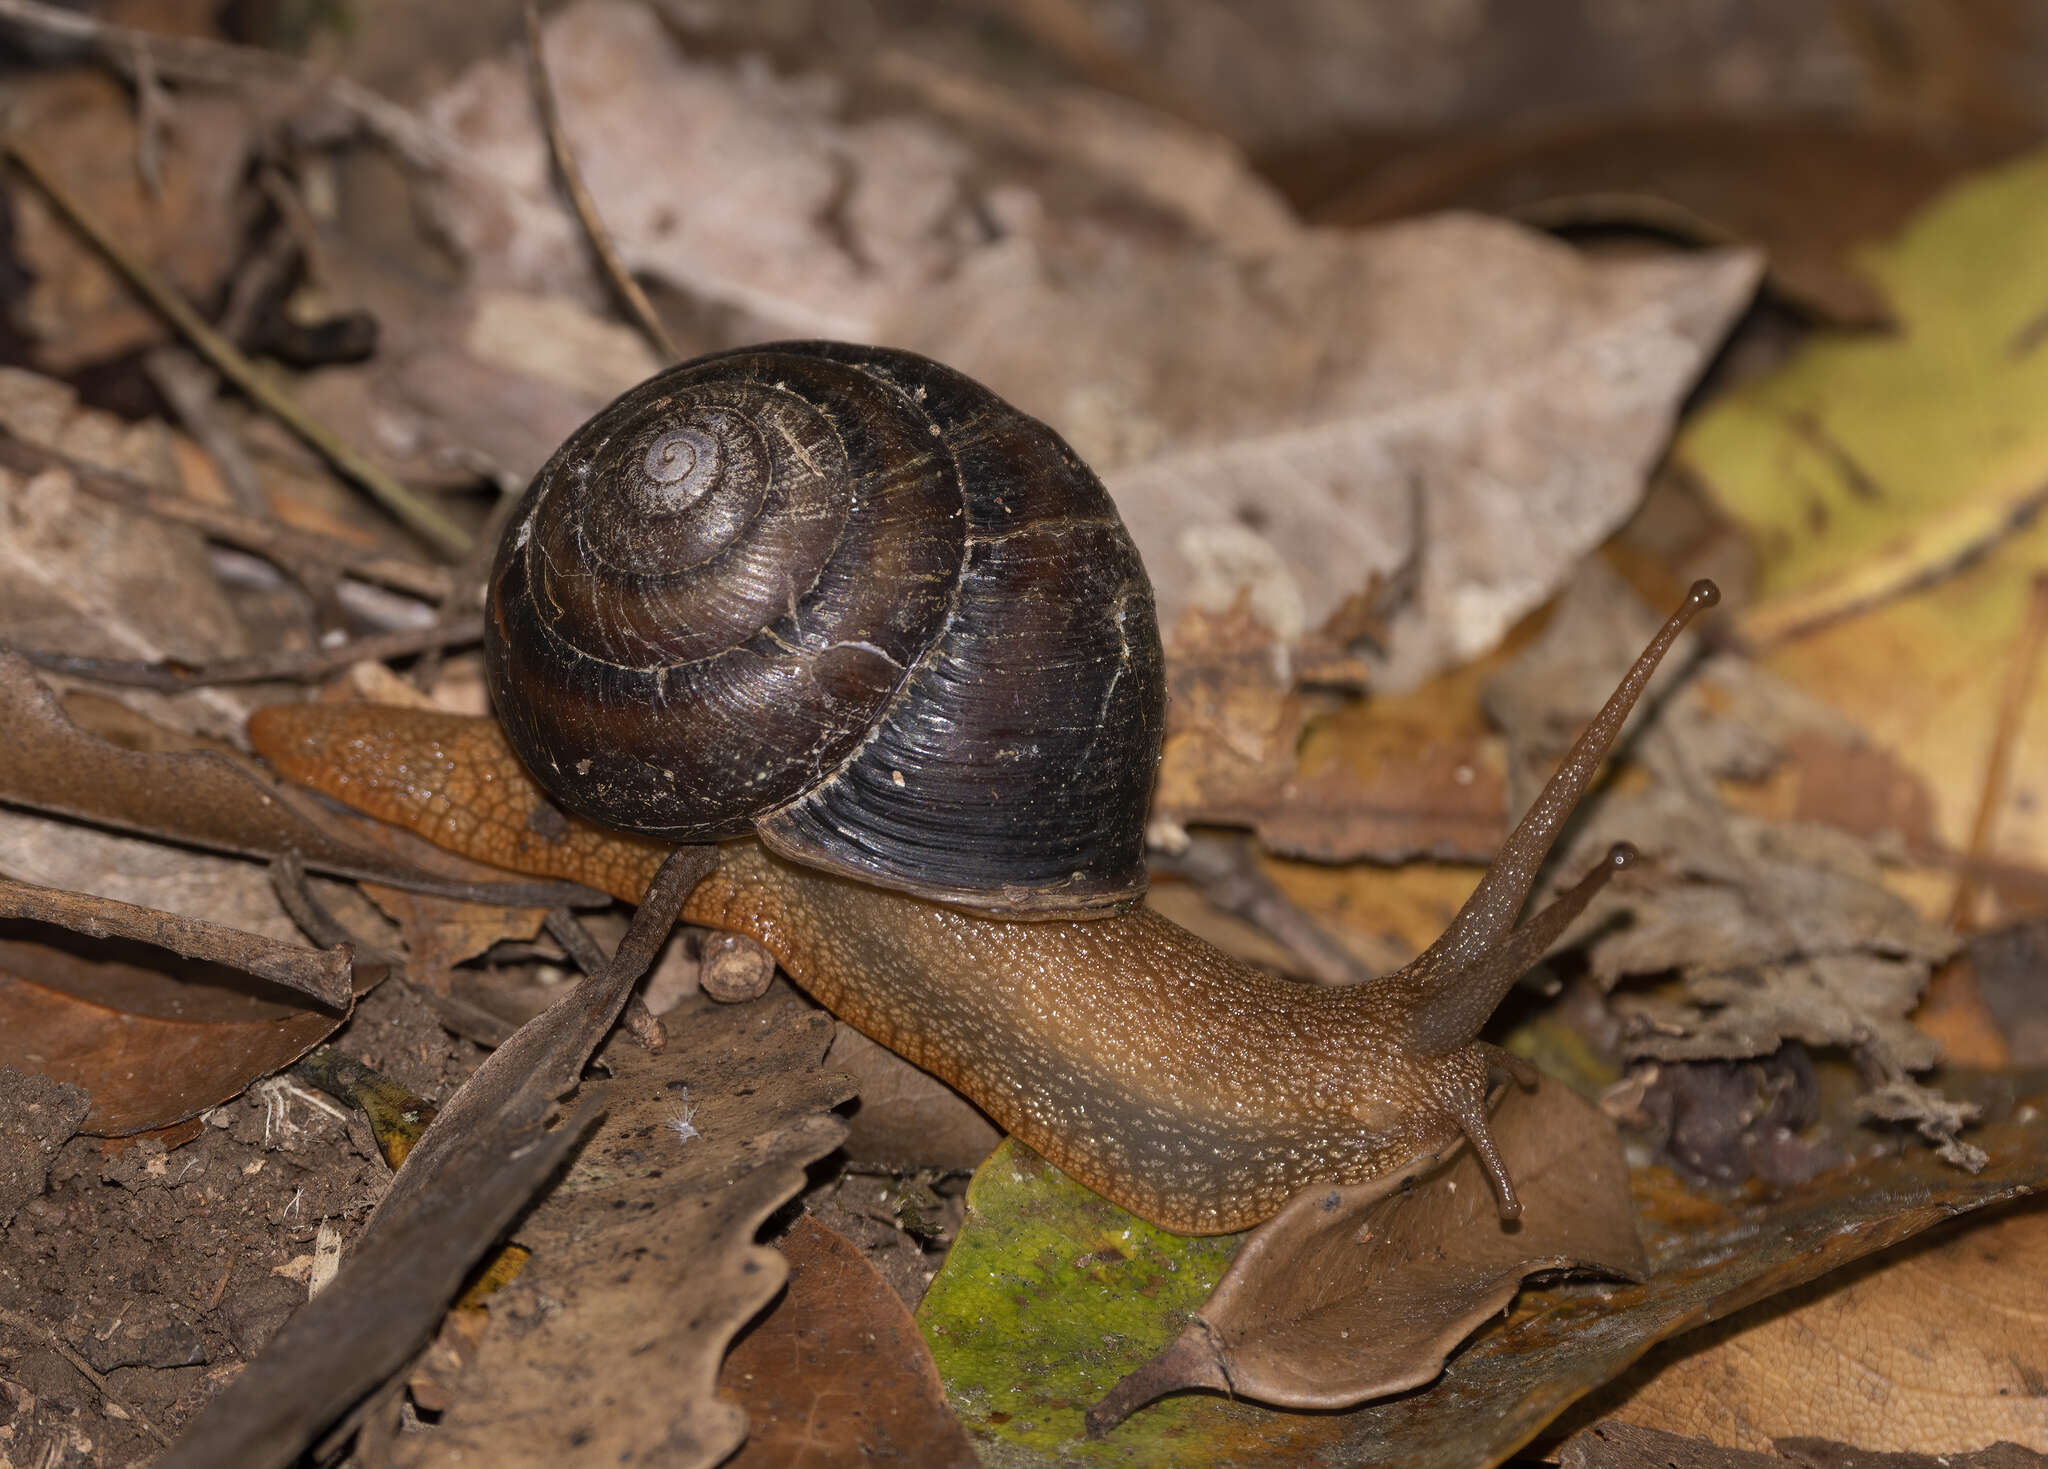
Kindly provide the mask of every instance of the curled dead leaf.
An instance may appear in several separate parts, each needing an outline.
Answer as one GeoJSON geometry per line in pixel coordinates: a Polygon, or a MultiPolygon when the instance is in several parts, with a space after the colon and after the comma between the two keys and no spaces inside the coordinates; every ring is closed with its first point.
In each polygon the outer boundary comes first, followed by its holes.
{"type": "Polygon", "coordinates": [[[251,1082],[289,1064],[341,1024],[343,1013],[291,1003],[287,991],[264,993],[231,968],[200,962],[165,963],[160,951],[0,939],[0,1062],[83,1087],[94,1103],[80,1130],[112,1137],[159,1128],[195,1115],[242,1092],[251,1082]]]}
{"type": "Polygon", "coordinates": [[[1604,1114],[1557,1082],[1545,1080],[1530,1092],[1511,1088],[1494,1111],[1495,1140],[1523,1195],[1523,1219],[1511,1225],[1500,1220],[1485,1172],[1467,1148],[1458,1148],[1443,1167],[1435,1155],[1367,1184],[1304,1191],[1248,1237],[1209,1300],[1167,1350],[1118,1384],[1087,1416],[1090,1434],[1101,1434],[1160,1393],[1197,1385],[1288,1408],[1342,1408],[1416,1387],[1434,1378],[1460,1341],[1510,1302],[1530,1274],[1570,1270],[1640,1280],[1648,1266],[1636,1232],[1620,1138],[1604,1114]]]}

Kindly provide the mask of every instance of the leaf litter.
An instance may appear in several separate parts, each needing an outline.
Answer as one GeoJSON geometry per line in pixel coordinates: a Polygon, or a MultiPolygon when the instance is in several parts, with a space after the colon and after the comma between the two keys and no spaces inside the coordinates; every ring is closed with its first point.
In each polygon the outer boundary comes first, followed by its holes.
{"type": "MultiPolygon", "coordinates": [[[[783,163],[830,178],[829,207],[800,217],[735,211],[724,191],[730,176],[716,157],[689,183],[694,203],[667,230],[646,184],[670,159],[608,187],[637,247],[654,252],[635,262],[672,304],[681,294],[705,303],[689,327],[697,347],[757,334],[768,323],[861,308],[872,324],[863,333],[924,345],[1047,415],[1106,471],[1143,519],[1157,485],[1160,531],[1144,529],[1163,595],[1184,609],[1177,655],[1209,661],[1183,796],[1162,808],[1171,826],[1211,820],[1255,829],[1272,850],[1320,858],[1474,857],[1487,851],[1503,792],[1544,746],[1508,720],[1511,741],[1454,711],[1447,719],[1429,701],[1444,690],[1421,677],[1461,662],[1567,577],[1591,541],[1629,509],[1677,401],[1753,283],[1757,262],[1742,256],[1593,261],[1508,227],[1471,220],[1407,224],[1372,234],[1318,233],[1297,224],[1172,84],[1136,90],[1171,103],[1165,114],[1067,85],[1034,92],[1018,73],[955,74],[913,44],[872,60],[886,102],[811,61],[752,71],[727,51],[680,55],[628,5],[576,5],[555,24],[615,44],[549,47],[568,76],[568,123],[606,168],[638,156],[650,136],[706,137],[705,111],[686,114],[669,132],[630,133],[622,74],[689,84],[674,91],[716,118],[707,135],[786,144],[783,163]],[[1419,702],[1377,741],[1360,736],[1343,699],[1371,677],[1380,684],[1368,713],[1399,714],[1388,689],[1413,683],[1419,702]],[[1517,505],[1578,481],[1555,518],[1565,538],[1539,549],[1517,505]],[[1352,506],[1384,534],[1358,554],[1352,506]],[[1207,519],[1170,497],[1184,484],[1208,498],[1207,519]],[[1511,298],[1555,321],[1502,314],[1511,298]],[[1219,638],[1200,619],[1245,619],[1219,638]],[[1365,569],[1379,569],[1382,595],[1375,601],[1365,569]],[[1426,316],[1435,336],[1401,323],[1426,316]]],[[[421,483],[460,486],[480,467],[514,480],[583,412],[650,366],[644,348],[595,314],[601,301],[547,192],[514,66],[494,83],[487,67],[456,85],[500,88],[485,99],[526,192],[512,236],[472,230],[466,283],[390,265],[344,235],[323,236],[318,284],[375,303],[389,348],[360,368],[329,368],[303,381],[306,397],[336,411],[350,436],[421,483]],[[546,282],[490,278],[521,239],[552,239],[546,282]]],[[[1935,1098],[1903,1074],[1928,1054],[1904,1021],[1936,945],[1875,897],[1888,873],[1885,827],[1853,827],[1854,842],[1756,820],[1689,868],[1674,855],[1678,898],[1647,884],[1629,895],[1641,930],[1616,929],[1602,977],[1624,981],[1621,1001],[1657,972],[1639,968],[1707,936],[1721,960],[1777,982],[1787,966],[1822,957],[1856,961],[1855,973],[1827,973],[1816,994],[1775,1009],[1690,974],[1676,1009],[1634,1011],[1652,1039],[1671,1025],[1723,1050],[1759,1049],[1775,1034],[1836,1035],[1860,1018],[1873,1024],[1879,1043],[1862,1049],[1881,1109],[1928,1121],[1935,1098]],[[1789,942],[1732,944],[1733,928],[1755,926],[1757,883],[1782,879],[1808,908],[1845,904],[1879,939],[1828,928],[1815,912],[1789,942]]],[[[1717,726],[1695,711],[1673,728],[1690,770],[1662,756],[1617,779],[1616,799],[1681,788],[1686,799],[1631,814],[1671,823],[1703,819],[1699,771],[1708,783],[1802,776],[1816,785],[1835,752],[1856,749],[1854,726],[1797,720],[1789,737],[1770,722],[1783,703],[1723,660],[1720,691],[1740,711],[1717,726]]],[[[255,1115],[281,1118],[299,1103],[276,1082],[256,1100],[214,1110],[229,1125],[147,1137],[105,1167],[107,1183],[136,1197],[232,1198],[220,1149],[255,1115]],[[162,1185],[183,1179],[177,1149],[206,1153],[200,1194],[162,1185]]],[[[83,557],[77,587],[59,586],[50,641],[112,653],[216,662],[235,649],[232,632],[189,646],[137,640],[150,617],[176,602],[123,592],[83,557]]],[[[351,1043],[432,1096],[475,1061],[465,1043],[448,1040],[425,1005],[427,989],[387,986],[365,1000],[351,1043]]],[[[325,1244],[278,1262],[269,1296],[237,1276],[235,1293],[190,1312],[210,1364],[114,1365],[111,1372],[213,1373],[253,1353],[301,1299],[325,1244]]],[[[41,1405],[16,1412],[31,1431],[56,1433],[62,1415],[93,1391],[115,1424],[121,1385],[88,1359],[87,1341],[128,1340],[132,1319],[30,1344],[41,1405]]],[[[431,127],[324,78],[299,95],[327,100],[424,158],[433,157],[467,182],[428,186],[442,213],[467,187],[502,208],[517,190],[431,127]]],[[[259,474],[290,517],[393,545],[328,490],[315,466],[231,403],[228,421],[260,450],[259,474]]],[[[515,930],[509,915],[488,919],[414,912],[401,936],[357,905],[350,919],[380,943],[404,943],[416,977],[442,982],[459,952],[515,930]]],[[[313,539],[278,536],[168,498],[145,502],[200,528],[216,545],[254,544],[318,603],[331,576],[308,566],[368,567],[313,539]]],[[[81,505],[144,502],[45,462],[30,505],[55,518],[37,522],[38,548],[62,560],[65,523],[100,516],[95,535],[144,546],[149,533],[81,505]]],[[[160,764],[132,770],[109,815],[67,787],[67,812],[193,841],[191,815],[137,785],[170,786],[198,767],[160,764]]],[[[304,823],[264,828],[249,812],[219,831],[220,845],[262,856],[293,846],[309,826],[348,849],[368,835],[280,787],[254,783],[259,808],[272,794],[304,823]]],[[[164,460],[202,492],[214,472],[192,444],[152,424],[132,435],[137,483],[162,484],[164,460]]],[[[302,636],[304,610],[275,585],[230,587],[234,621],[261,647],[281,628],[302,636]]],[[[232,699],[215,689],[157,702],[123,694],[163,718],[233,737],[232,699]]],[[[1319,1420],[1258,1419],[1256,1432],[1217,1445],[1222,1460],[1311,1442],[1319,1420]]],[[[108,46],[118,65],[137,70],[144,119],[133,146],[148,153],[160,84],[139,61],[155,43],[120,39],[108,46]]],[[[194,554],[193,539],[156,576],[215,597],[220,554],[194,554]]],[[[675,1144],[695,1149],[712,1137],[694,1090],[668,1119],[675,1144]]],[[[435,569],[388,556],[378,575],[413,596],[434,595],[435,569]]],[[[51,1194],[72,1223],[83,1174],[65,1160],[86,1142],[60,1147],[51,1194]]],[[[253,77],[248,54],[163,46],[167,74],[228,58],[253,77]]],[[[1727,1063],[1771,1096],[1794,1100],[1771,1058],[1727,1063]]],[[[41,757],[111,769],[91,743],[56,735],[41,757]]],[[[470,1252],[525,1173],[468,1213],[470,1252]]],[[[361,1409],[374,1431],[396,1423],[398,1400],[388,1388],[361,1409]]],[[[21,814],[7,843],[80,827],[21,814]]],[[[730,1424],[694,1397],[679,1419],[730,1437],[730,1424]]],[[[184,1336],[159,1332],[138,1359],[170,1364],[184,1336]]],[[[96,434],[121,426],[71,405],[56,415],[96,434]]],[[[1244,102],[1238,67],[1213,99],[1227,112],[1244,102]]],[[[437,860],[409,853],[380,860],[414,878],[437,860]]],[[[206,1389],[153,1404],[179,1423],[206,1389]]],[[[461,1413],[446,1362],[437,1412],[461,1413]]],[[[1835,803],[1835,813],[1867,822],[1878,804],[1835,803]]],[[[472,972],[504,985],[514,974],[488,958],[472,972]]],[[[1119,1431],[1172,1420],[1169,1401],[1119,1431]]],[[[1456,870],[1415,868],[1417,878],[1456,886],[1456,870]]],[[[1768,1112],[1769,1126],[1796,1133],[1798,1112],[1768,1112]]],[[[1846,1116],[1831,1112],[1834,1137],[1856,1137],[1846,1116]]],[[[16,569],[31,585],[44,571],[18,555],[16,569]]],[[[249,926],[280,922],[251,901],[249,926]]],[[[37,1298],[63,1321],[67,1297],[37,1298]]],[[[1088,75],[1123,76],[1094,55],[1088,75]]],[[[179,756],[169,744],[127,752],[179,756]]]]}
{"type": "MultiPolygon", "coordinates": [[[[1804,720],[1831,731],[1840,718],[1770,685],[1766,675],[1710,666],[1637,733],[1633,758],[1651,774],[1648,788],[1614,791],[1576,824],[1559,865],[1589,861],[1615,839],[1631,839],[1661,868],[1666,880],[1595,901],[1594,920],[1627,909],[1627,922],[1596,933],[1586,946],[1592,974],[1610,988],[1638,976],[1675,976],[1678,990],[1615,996],[1626,1055],[1669,1062],[1769,1057],[1786,1041],[1851,1050],[1863,1072],[1870,1115],[1916,1123],[1959,1166],[1981,1166],[1981,1151],[1958,1136],[1969,1116],[1910,1078],[1940,1060],[1939,1047],[1909,1020],[1935,965],[1956,950],[1956,939],[1889,890],[1869,843],[1812,823],[1770,821],[1731,810],[1716,796],[1715,781],[1763,775],[1781,756],[1782,740],[1804,720]]],[[[1618,577],[1593,565],[1561,602],[1550,627],[1489,687],[1489,701],[1524,769],[1540,769],[1586,709],[1598,707],[1596,667],[1626,657],[1630,639],[1655,620],[1618,577]]]]}

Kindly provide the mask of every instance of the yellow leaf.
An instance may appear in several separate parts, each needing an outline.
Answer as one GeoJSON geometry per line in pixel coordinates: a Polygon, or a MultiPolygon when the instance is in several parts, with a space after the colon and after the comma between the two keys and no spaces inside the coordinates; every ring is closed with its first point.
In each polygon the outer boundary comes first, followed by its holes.
{"type": "MultiPolygon", "coordinates": [[[[1674,455],[1752,540],[1760,560],[1760,592],[1741,625],[1769,668],[1832,702],[1925,779],[1934,797],[1937,845],[1967,849],[2016,643],[2026,623],[2031,578],[2048,564],[2048,527],[2028,523],[2048,497],[2048,151],[2038,151],[1956,187],[1866,260],[1899,310],[1900,329],[1888,334],[1820,333],[1779,371],[1734,390],[1687,426],[1674,455]]],[[[1991,832],[1990,856],[2040,868],[2048,859],[2048,678],[2022,711],[2006,798],[1991,832]]]]}

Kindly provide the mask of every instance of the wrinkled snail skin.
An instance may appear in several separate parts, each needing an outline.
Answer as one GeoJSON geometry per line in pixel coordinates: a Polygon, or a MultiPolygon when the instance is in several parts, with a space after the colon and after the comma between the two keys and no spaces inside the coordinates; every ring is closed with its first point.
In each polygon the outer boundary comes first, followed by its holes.
{"type": "Polygon", "coordinates": [[[449,728],[447,715],[415,715],[441,759],[411,755],[399,709],[322,757],[317,708],[270,711],[250,729],[257,749],[342,799],[436,837],[449,834],[447,784],[491,793],[499,841],[471,854],[498,860],[599,839],[536,797],[521,810],[519,762],[561,808],[607,828],[679,841],[724,841],[722,866],[690,896],[685,917],[756,937],[806,990],[846,1021],[964,1092],[1001,1124],[1097,1191],[1169,1230],[1211,1234],[1255,1225],[1309,1184],[1365,1182],[1464,1137],[1488,1172],[1504,1217],[1520,1209],[1486,1122],[1491,1081],[1533,1078],[1526,1065],[1474,1040],[1500,999],[1634,852],[1620,845],[1558,901],[1517,923],[1539,867],[1664,651],[1717,592],[1699,582],[1586,729],[1443,937],[1405,969],[1350,989],[1317,989],[1266,976],[1142,908],[1144,819],[1164,726],[1162,661],[1148,582],[1106,492],[1057,436],[964,377],[912,353],[790,342],[685,363],[632,390],[573,435],[527,491],[495,564],[486,629],[486,673],[507,741],[449,728]]]}
{"type": "Polygon", "coordinates": [[[1343,990],[1313,988],[1262,974],[1147,909],[1088,920],[1029,922],[992,920],[799,867],[746,842],[727,844],[720,868],[691,895],[685,917],[755,936],[815,999],[866,1034],[959,1089],[1004,1127],[1084,1183],[1135,1213],[1180,1233],[1242,1230],[1277,1211],[1290,1195],[1312,1182],[1365,1180],[1450,1143],[1462,1132],[1456,1111],[1485,1105],[1488,1060],[1475,1046],[1428,1058],[1402,1047],[1404,997],[1398,984],[1343,990]]]}

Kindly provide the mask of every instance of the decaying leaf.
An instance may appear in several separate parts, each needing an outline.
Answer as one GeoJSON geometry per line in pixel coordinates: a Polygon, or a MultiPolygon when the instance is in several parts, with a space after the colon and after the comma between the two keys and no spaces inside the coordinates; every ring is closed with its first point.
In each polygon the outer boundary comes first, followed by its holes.
{"type": "MultiPolygon", "coordinates": [[[[205,543],[196,531],[85,492],[64,468],[31,473],[0,470],[0,643],[83,655],[150,660],[169,657],[195,662],[249,652],[249,635],[208,562],[205,543]]],[[[18,369],[0,367],[0,426],[6,433],[158,489],[178,486],[181,460],[176,439],[160,422],[130,423],[110,413],[83,407],[69,385],[18,369]]],[[[250,694],[236,689],[202,689],[171,700],[140,690],[124,691],[138,709],[166,713],[176,722],[216,734],[230,734],[248,713],[250,694]]]]}
{"type": "MultiPolygon", "coordinates": [[[[2048,298],[2048,212],[2041,204],[2048,157],[2037,151],[1961,184],[1869,260],[1899,307],[1905,328],[1887,337],[1816,336],[1782,370],[1732,391],[1689,423],[1674,449],[1677,461],[1748,535],[1761,560],[1761,599],[1743,616],[1743,631],[1764,644],[1762,666],[1838,707],[1929,785],[1935,838],[1949,850],[1968,851],[1989,749],[2048,535],[2035,513],[2048,483],[2048,436],[2037,408],[2048,388],[2041,301],[2048,298]]],[[[2037,869],[2048,862],[2048,793],[2041,785],[2047,687],[2039,682],[2017,718],[2009,788],[1990,839],[1999,857],[2037,869]]]]}
{"type": "Polygon", "coordinates": [[[2036,1199],[1986,1217],[1973,1217],[1859,1266],[1764,1302],[1697,1334],[1661,1346],[1600,1394],[1588,1411],[1741,1448],[1767,1451],[1775,1438],[1798,1433],[1853,1442],[1864,1449],[1949,1455],[2005,1441],[2048,1452],[2048,1405],[2039,1389],[2048,1376],[2048,1210],[2036,1199]]]}
{"type": "MultiPolygon", "coordinates": [[[[1594,975],[1610,987],[1632,976],[1677,974],[1682,992],[1619,996],[1616,1004],[1632,1026],[1623,1043],[1628,1054],[1665,1060],[1736,1059],[1770,1055],[1785,1040],[1853,1048],[1889,1114],[1918,1122],[1959,1163],[1973,1161],[1971,1147],[1955,1139],[1962,1122],[1933,1095],[1906,1078],[1939,1060],[1938,1047],[1908,1020],[1935,964],[1953,951],[1957,940],[1889,890],[1869,843],[1818,823],[1776,821],[1729,809],[1718,798],[1715,779],[1758,775],[1771,768],[1791,731],[1805,725],[1836,732],[1841,721],[1759,673],[1724,658],[1706,666],[1694,686],[1668,698],[1631,748],[1651,783],[1612,792],[1578,821],[1559,868],[1568,872],[1617,840],[1631,840],[1663,870],[1665,881],[1633,884],[1596,902],[1595,917],[1627,912],[1628,922],[1597,930],[1587,946],[1594,975]]],[[[1651,616],[1612,574],[1590,562],[1543,634],[1489,690],[1489,704],[1509,732],[1518,768],[1535,775],[1601,697],[1588,673],[1605,660],[1618,667],[1651,616]]]]}
{"type": "Polygon", "coordinates": [[[521,1277],[493,1300],[493,1328],[435,1436],[420,1443],[411,1461],[424,1466],[502,1462],[538,1454],[559,1463],[656,1457],[676,1466],[718,1464],[744,1437],[744,1417],[714,1395],[717,1364],[733,1334],[775,1294],[783,1279],[782,1258],[752,1241],[768,1213],[801,1187],[803,1167],[839,1143],[844,1126],[826,1113],[848,1094],[842,1082],[820,1068],[831,1031],[829,1019],[785,993],[726,1007],[695,996],[669,1015],[671,1047],[659,1056],[616,1041],[603,1055],[612,1075],[604,1123],[569,1172],[519,1229],[534,1256],[521,1277]]]}
{"type": "Polygon", "coordinates": [[[1702,1061],[1639,1065],[1601,1098],[1608,1113],[1648,1138],[1660,1157],[1690,1181],[1730,1188],[1758,1179],[1773,1189],[1792,1189],[1851,1160],[1842,1145],[1814,1125],[1822,1119],[1821,1086],[1817,1069],[1806,1047],[1789,1042],[1766,1056],[1743,1061],[1702,1061]]]}
{"type": "Polygon", "coordinates": [[[1777,1439],[1774,1453],[1761,1453],[1622,1421],[1607,1421],[1595,1425],[1562,1445],[1558,1461],[1562,1469],[1940,1469],[2043,1469],[2048,1459],[2015,1443],[1995,1443],[1974,1452],[1937,1454],[1873,1450],[1809,1435],[1777,1439]]]}
{"type": "Polygon", "coordinates": [[[2048,225],[2039,187],[2048,158],[2037,152],[1979,176],[1937,201],[1868,261],[1900,307],[1907,329],[1893,336],[1818,336],[1778,373],[1733,391],[1688,426],[1675,451],[1718,503],[1752,533],[1762,557],[1762,598],[1742,618],[1745,631],[1762,642],[1778,640],[1947,572],[2007,533],[2039,498],[2048,441],[2032,411],[2048,381],[2048,358],[2030,348],[2029,329],[2038,317],[2043,276],[2038,246],[2048,225]]]}
{"type": "Polygon", "coordinates": [[[1705,1440],[1622,1422],[1602,1422],[1575,1436],[1562,1447],[1558,1460],[1561,1469],[1783,1469],[1785,1462],[1775,1456],[1719,1446],[1705,1440]]]}
{"type": "MultiPolygon", "coordinates": [[[[1083,1410],[1165,1336],[1160,1321],[1183,1322],[1206,1298],[1243,1236],[1178,1236],[1162,1231],[1081,1186],[1011,1138],[978,1169],[967,1191],[967,1219],[916,1313],[955,1409],[978,1440],[1035,1455],[1024,1462],[1094,1461],[1097,1447],[1081,1445],[1083,1410]]],[[[1257,1436],[1225,1444],[1206,1402],[1173,1399],[1133,1421],[1117,1436],[1114,1462],[1167,1463],[1174,1448],[1202,1441],[1218,1463],[1230,1462],[1230,1449],[1257,1442],[1257,1436]]],[[[1259,1421],[1260,1410],[1244,1407],[1241,1422],[1222,1424],[1225,1437],[1259,1421]]]]}
{"type": "Polygon", "coordinates": [[[345,1011],[351,1002],[352,956],[345,950],[324,950],[271,940],[255,934],[156,909],[0,878],[0,918],[51,924],[87,937],[129,940],[162,949],[186,959],[224,965],[251,976],[306,995],[328,1008],[345,1011]]]}
{"type": "MultiPolygon", "coordinates": [[[[167,963],[160,951],[33,941],[10,936],[0,940],[0,1063],[83,1087],[94,1103],[81,1130],[111,1136],[146,1131],[185,1119],[238,1094],[253,1081],[289,1064],[341,1024],[343,1013],[290,1002],[289,993],[253,983],[225,966],[191,961],[167,963]]],[[[357,976],[366,986],[371,970],[357,976]]]]}
{"type": "Polygon", "coordinates": [[[1215,615],[1194,607],[1184,614],[1172,640],[1167,738],[1152,810],[1154,821],[1251,827],[1267,851],[1324,862],[1354,860],[1403,861],[1421,854],[1454,858],[1489,858],[1506,829],[1497,740],[1482,726],[1468,670],[1449,672],[1408,693],[1373,698],[1366,710],[1320,713],[1297,685],[1299,657],[1241,600],[1215,615]]]}
{"type": "Polygon", "coordinates": [[[223,851],[268,858],[297,853],[310,868],[429,889],[475,895],[482,884],[500,901],[553,903],[577,898],[577,891],[552,885],[501,883],[504,873],[454,857],[404,833],[331,811],[310,797],[266,779],[252,767],[212,750],[149,753],[120,749],[79,729],[20,657],[0,651],[0,724],[9,734],[0,745],[0,800],[223,851]]]}
{"type": "Polygon", "coordinates": [[[747,1442],[727,1463],[735,1469],[781,1469],[785,1466],[854,1464],[932,1469],[977,1469],[981,1461],[948,1406],[930,1355],[907,1310],[865,1256],[842,1235],[803,1213],[778,1246],[788,1270],[788,1288],[767,1315],[737,1341],[719,1374],[720,1395],[745,1409],[749,1422],[747,1442]]]}
{"type": "Polygon", "coordinates": [[[1602,1112],[1553,1080],[1530,1092],[1511,1089],[1494,1111],[1495,1140],[1523,1198],[1523,1218],[1514,1225],[1501,1222],[1485,1172],[1466,1148],[1444,1166],[1433,1156],[1371,1183],[1299,1193],[1279,1214],[1249,1234],[1207,1303],[1171,1344],[1088,1411],[1090,1432],[1107,1432],[1152,1397],[1198,1386],[1285,1407],[1331,1409],[1398,1393],[1431,1381],[1460,1340],[1511,1302],[1527,1276],[1564,1270],[1640,1280],[1647,1266],[1636,1232],[1619,1136],[1602,1112]]]}
{"type": "Polygon", "coordinates": [[[1451,1362],[1443,1378],[1422,1392],[1359,1410],[1344,1437],[1357,1463],[1447,1468],[1499,1462],[1575,1399],[1619,1372],[1654,1344],[1890,1247],[1948,1218],[2036,1191],[2048,1182],[2048,1101],[2036,1078],[1986,1077],[1969,1095],[1990,1117],[1980,1136],[1992,1163],[1977,1176],[1961,1174],[1922,1149],[1872,1155],[1770,1204],[1727,1207],[1688,1192],[1655,1168],[1635,1174],[1637,1205],[1652,1268],[1646,1283],[1614,1289],[1599,1303],[1551,1292],[1525,1292],[1504,1322],[1483,1332],[1451,1362]]]}
{"type": "Polygon", "coordinates": [[[400,928],[406,947],[408,979],[441,993],[449,993],[453,984],[452,967],[487,951],[500,940],[532,940],[539,934],[548,910],[465,902],[367,883],[364,891],[400,928]]]}

